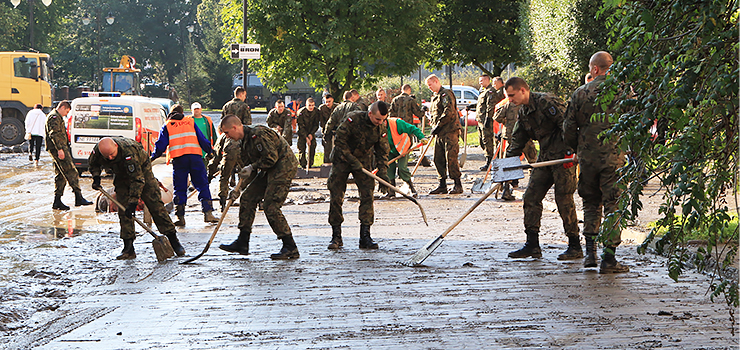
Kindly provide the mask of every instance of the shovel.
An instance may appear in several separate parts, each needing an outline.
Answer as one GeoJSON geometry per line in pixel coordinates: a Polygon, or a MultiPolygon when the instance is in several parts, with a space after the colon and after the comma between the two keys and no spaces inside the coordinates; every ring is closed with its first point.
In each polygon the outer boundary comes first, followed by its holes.
{"type": "Polygon", "coordinates": [[[467,145],[468,125],[468,110],[466,110],[465,118],[464,123],[464,135],[463,139],[464,143],[464,151],[459,162],[460,167],[461,169],[464,165],[466,161],[467,155],[467,145]]]}
{"type": "Polygon", "coordinates": [[[424,145],[422,144],[424,143],[418,143],[418,144],[414,146],[404,153],[388,161],[387,161],[386,165],[389,165],[404,157],[408,155],[414,150],[424,145]]]}
{"type": "MultiPolygon", "coordinates": [[[[158,235],[150,228],[146,225],[134,215],[133,218],[138,224],[154,237],[152,244],[154,250],[158,261],[162,262],[175,255],[172,247],[168,239],[162,235],[158,235]]],[[[102,194],[118,206],[119,210],[125,209],[125,206],[123,206],[115,199],[108,193],[102,189],[98,189],[102,194]]]]}
{"type": "MultiPolygon", "coordinates": [[[[209,249],[216,235],[224,220],[229,209],[232,205],[235,200],[230,198],[224,209],[220,219],[215,228],[209,240],[204,248],[201,253],[187,260],[180,263],[181,264],[188,264],[202,257],[209,249]]],[[[243,184],[244,179],[241,176],[236,188],[241,189],[243,184]]]]}
{"type": "MultiPolygon", "coordinates": [[[[474,184],[471,188],[471,193],[484,193],[488,191],[492,186],[492,182],[487,182],[488,177],[492,167],[493,167],[493,160],[487,170],[484,178],[478,178],[474,180],[474,184]]],[[[494,154],[494,157],[498,156],[504,142],[500,141],[498,145],[498,148],[494,154]]]]}
{"type": "Polygon", "coordinates": [[[424,222],[428,227],[427,217],[425,212],[423,208],[417,200],[417,199],[413,197],[408,195],[404,192],[398,188],[385,181],[371,172],[363,168],[362,171],[367,175],[371,177],[377,181],[381,184],[387,186],[411,201],[416,204],[419,208],[421,212],[424,222]]]}
{"type": "Polygon", "coordinates": [[[423,150],[419,158],[419,160],[415,166],[412,172],[411,173],[412,178],[414,175],[421,163],[421,161],[427,151],[433,143],[434,139],[436,136],[437,135],[433,135],[426,147],[423,150]]]}
{"type": "Polygon", "coordinates": [[[494,160],[491,167],[493,172],[492,182],[502,182],[524,178],[524,174],[523,169],[543,167],[574,162],[576,160],[572,158],[566,158],[555,160],[526,164],[521,164],[520,157],[511,157],[507,158],[494,160]]]}
{"type": "Polygon", "coordinates": [[[471,207],[455,222],[449,227],[438,237],[430,241],[414,254],[410,259],[403,263],[405,266],[418,266],[436,250],[441,244],[444,238],[463,220],[485,200],[499,188],[497,187],[493,187],[471,207]]]}

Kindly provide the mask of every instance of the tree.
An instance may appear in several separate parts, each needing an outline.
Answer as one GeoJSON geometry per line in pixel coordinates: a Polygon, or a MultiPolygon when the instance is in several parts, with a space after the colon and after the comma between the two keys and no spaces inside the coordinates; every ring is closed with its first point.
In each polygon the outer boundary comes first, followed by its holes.
{"type": "Polygon", "coordinates": [[[659,179],[664,199],[659,211],[662,216],[639,250],[644,252],[648,244],[655,241],[657,250],[669,256],[668,269],[670,277],[677,281],[689,262],[702,270],[710,270],[714,278],[710,284],[711,298],[724,297],[734,325],[734,311],[739,305],[737,279],[724,275],[724,268],[737,266],[738,229],[729,225],[733,214],[737,221],[738,175],[738,85],[738,5],[736,0],[664,0],[642,1],[607,0],[605,8],[616,12],[607,23],[612,29],[610,40],[612,54],[615,60],[605,89],[597,100],[606,104],[616,98],[629,109],[627,113],[613,117],[614,127],[604,136],[619,138],[621,148],[629,153],[629,162],[620,172],[620,183],[624,190],[619,210],[605,220],[601,234],[618,228],[622,218],[630,219],[636,216],[642,207],[640,200],[646,182],[653,177],[659,179]],[[693,255],[687,244],[689,237],[701,232],[707,236],[707,245],[693,255]],[[658,237],[657,232],[665,230],[665,235],[658,237]],[[619,90],[630,96],[620,95],[619,90]]]}
{"type": "MultiPolygon", "coordinates": [[[[34,37],[35,47],[31,48],[42,52],[48,52],[53,43],[53,38],[55,34],[66,30],[63,23],[64,16],[72,10],[76,5],[76,1],[72,0],[54,0],[50,6],[45,6],[39,1],[34,2],[35,5],[33,10],[34,22],[34,37]]],[[[29,25],[29,10],[30,2],[26,0],[22,0],[16,9],[13,7],[9,0],[0,2],[0,25],[5,31],[0,39],[0,50],[26,50],[30,48],[29,25]]]]}
{"type": "Polygon", "coordinates": [[[429,39],[429,59],[432,66],[439,68],[443,64],[472,64],[491,76],[498,76],[506,65],[519,59],[519,40],[515,34],[518,24],[518,13],[520,0],[500,0],[496,1],[476,0],[441,0],[437,7],[437,12],[430,24],[431,32],[429,39]],[[491,61],[495,62],[493,71],[489,71],[483,64],[491,61]]]}
{"type": "MultiPolygon", "coordinates": [[[[416,68],[425,51],[419,44],[427,35],[426,23],[433,10],[433,0],[415,0],[399,2],[361,0],[353,2],[343,2],[328,0],[304,0],[288,2],[276,0],[248,0],[249,40],[262,45],[261,59],[255,61],[252,66],[264,80],[265,85],[273,89],[285,88],[287,83],[304,78],[313,86],[319,88],[326,86],[334,96],[340,96],[346,90],[364,83],[370,83],[378,76],[409,73],[416,68]]],[[[242,42],[241,1],[228,0],[222,16],[226,37],[232,42],[242,42]]]]}

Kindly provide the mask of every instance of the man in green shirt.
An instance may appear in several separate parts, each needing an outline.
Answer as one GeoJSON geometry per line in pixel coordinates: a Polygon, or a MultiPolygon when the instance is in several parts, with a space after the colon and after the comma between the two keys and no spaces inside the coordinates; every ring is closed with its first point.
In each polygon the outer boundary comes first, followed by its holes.
{"type": "MultiPolygon", "coordinates": [[[[422,143],[426,144],[426,140],[422,130],[400,118],[387,118],[387,131],[386,135],[389,145],[389,159],[393,159],[398,156],[407,152],[412,146],[412,135],[416,136],[422,143]]],[[[408,153],[403,157],[399,158],[396,162],[389,164],[388,169],[388,176],[392,185],[396,186],[396,170],[398,170],[398,176],[408,184],[413,195],[417,194],[415,189],[411,180],[411,173],[408,168],[408,153]]],[[[391,189],[389,189],[388,198],[395,198],[395,192],[391,189]]]]}
{"type": "MultiPolygon", "coordinates": [[[[192,117],[195,122],[195,124],[201,132],[211,144],[211,146],[214,146],[217,136],[215,128],[212,119],[208,116],[202,115],[202,108],[199,102],[195,102],[191,104],[192,117]]],[[[203,152],[204,159],[207,153],[203,152]]]]}

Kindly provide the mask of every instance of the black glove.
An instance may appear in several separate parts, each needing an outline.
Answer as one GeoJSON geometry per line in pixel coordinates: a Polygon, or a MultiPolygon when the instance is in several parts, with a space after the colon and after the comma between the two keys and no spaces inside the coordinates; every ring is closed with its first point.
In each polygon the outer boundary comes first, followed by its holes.
{"type": "Polygon", "coordinates": [[[99,176],[93,176],[92,188],[95,190],[100,190],[102,189],[101,182],[101,177],[99,176]]]}
{"type": "Polygon", "coordinates": [[[430,109],[426,106],[422,106],[421,109],[423,112],[426,112],[430,109]]]}
{"type": "Polygon", "coordinates": [[[501,142],[502,138],[502,136],[501,132],[494,134],[495,139],[499,142],[501,142]]]}
{"type": "Polygon", "coordinates": [[[133,203],[129,203],[126,208],[124,214],[127,218],[131,218],[134,216],[136,209],[138,205],[138,202],[131,202],[133,203]]]}

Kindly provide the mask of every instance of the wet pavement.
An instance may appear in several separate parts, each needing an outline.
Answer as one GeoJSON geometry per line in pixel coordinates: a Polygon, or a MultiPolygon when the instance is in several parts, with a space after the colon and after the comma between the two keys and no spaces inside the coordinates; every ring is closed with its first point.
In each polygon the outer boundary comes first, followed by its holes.
{"type": "MultiPolygon", "coordinates": [[[[490,198],[448,236],[423,267],[409,267],[399,264],[453,223],[480,195],[468,192],[482,157],[476,148],[468,158],[464,195],[420,196],[431,224],[425,227],[416,207],[404,199],[377,201],[373,235],[382,249],[372,251],[358,250],[357,193],[351,185],[345,202],[344,249],[336,252],[325,249],[332,232],[327,224],[328,196],[323,179],[296,180],[284,211],[302,255],[295,261],[271,261],[268,256],[281,248],[262,213],[258,213],[248,257],[219,251],[218,244],[231,242],[237,235],[237,209],[232,207],[211,249],[193,265],[178,265],[184,257],[157,264],[148,234],[136,240],[137,260],[115,261],[121,247],[115,214],[95,214],[91,207],[75,208],[67,213],[51,211],[53,185],[48,155],[36,170],[20,155],[0,156],[0,195],[7,199],[0,209],[0,349],[159,349],[266,348],[270,349],[387,348],[436,349],[469,348],[512,349],[532,348],[609,349],[729,349],[738,347],[725,304],[708,300],[708,276],[688,272],[676,283],[667,277],[665,258],[637,254],[635,245],[646,232],[639,227],[624,233],[628,243],[618,249],[618,256],[633,269],[623,275],[599,275],[595,269],[583,269],[581,260],[562,262],[555,258],[567,246],[551,192],[546,199],[541,239],[543,259],[510,260],[506,254],[522,245],[521,189],[516,190],[517,202],[503,202],[490,198]]],[[[215,226],[203,223],[197,200],[191,199],[186,218],[188,225],[178,234],[190,257],[201,251],[215,226]]],[[[416,178],[417,187],[422,194],[436,186],[433,168],[422,168],[416,178]]],[[[93,197],[89,177],[81,179],[85,196],[93,197]]],[[[70,205],[74,198],[69,190],[63,199],[70,205]]]]}

